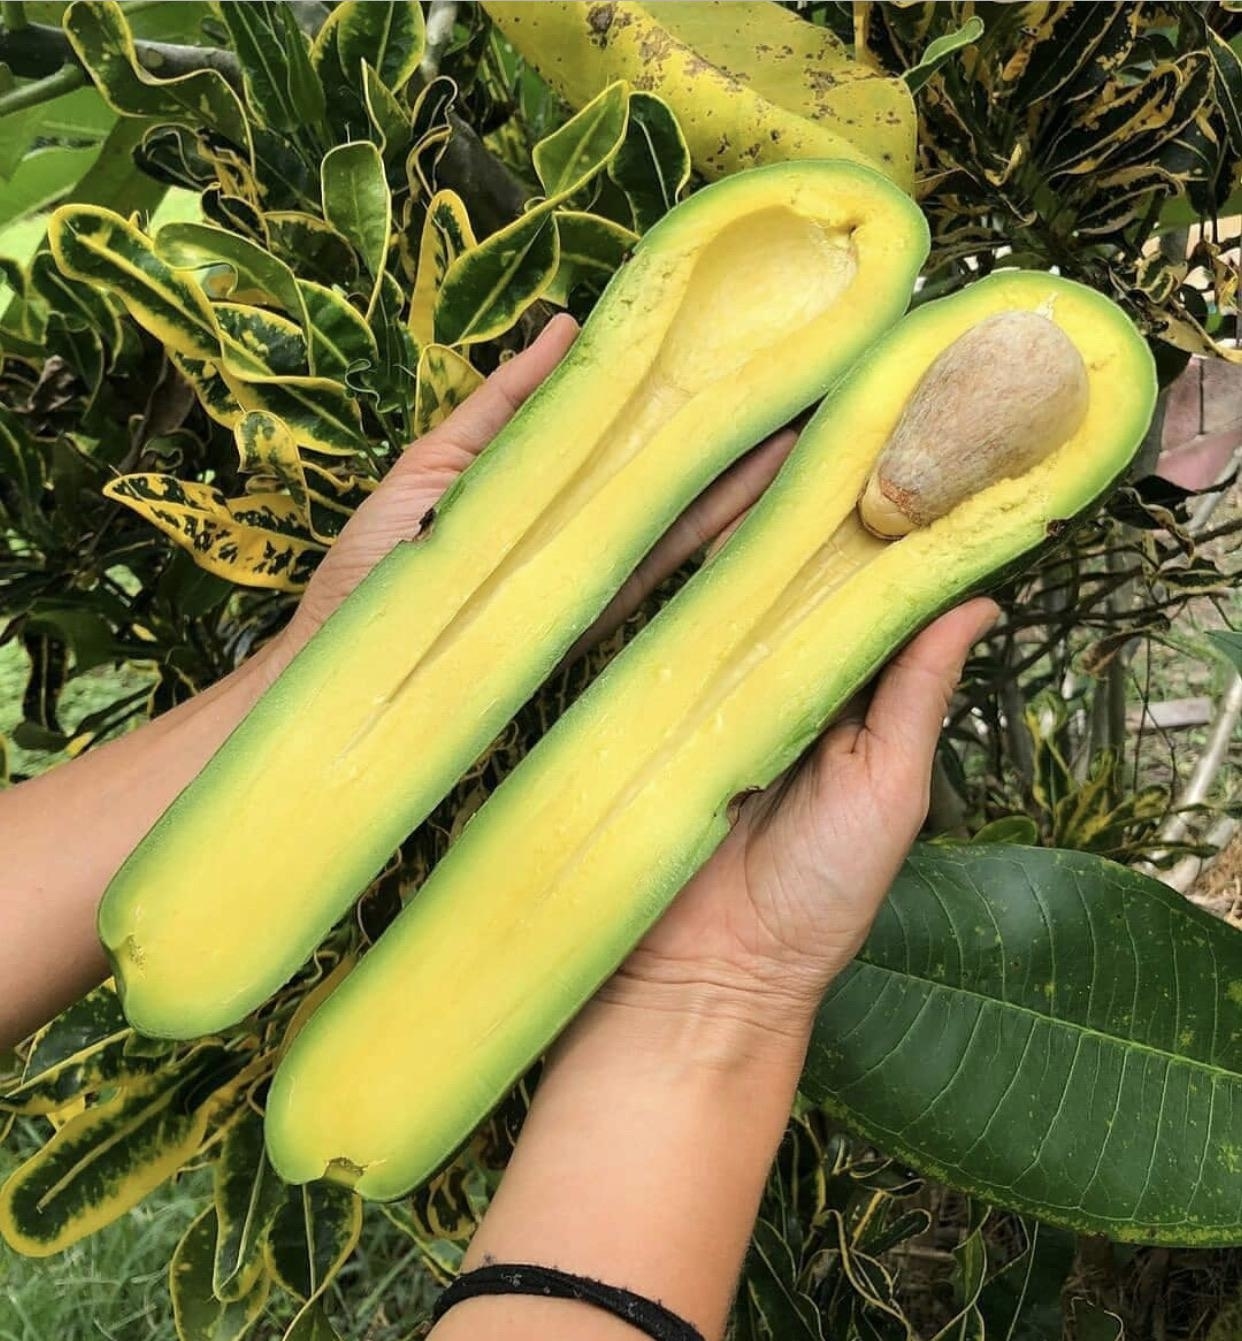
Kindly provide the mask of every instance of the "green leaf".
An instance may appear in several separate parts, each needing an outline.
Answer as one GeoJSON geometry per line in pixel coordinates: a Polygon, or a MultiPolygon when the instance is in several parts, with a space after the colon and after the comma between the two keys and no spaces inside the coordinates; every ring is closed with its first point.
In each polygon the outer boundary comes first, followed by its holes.
{"type": "Polygon", "coordinates": [[[1242,632],[1226,631],[1210,631],[1206,636],[1215,647],[1234,667],[1238,672],[1242,674],[1242,632]]]}
{"type": "Polygon", "coordinates": [[[953,32],[944,34],[930,43],[916,65],[904,71],[903,76],[911,92],[917,92],[937,70],[944,63],[956,52],[977,42],[984,32],[984,21],[975,15],[953,32]]]}
{"type": "Polygon", "coordinates": [[[325,109],[323,88],[310,64],[307,45],[287,4],[261,0],[243,4],[222,4],[219,10],[242,68],[247,100],[260,118],[271,128],[291,133],[320,121],[325,109]]]}
{"type": "Polygon", "coordinates": [[[1195,1244],[1232,1243],[1242,1238],[1242,935],[1146,877],[1086,854],[990,844],[916,848],[856,962],[832,984],[819,1017],[804,1079],[806,1093],[910,1166],[988,1200],[1072,1228],[1131,1241],[1195,1244]]]}
{"type": "Polygon", "coordinates": [[[263,1250],[270,1225],[285,1196],[283,1186],[268,1162],[264,1150],[262,1117],[248,1110],[229,1130],[213,1167],[214,1243],[209,1289],[219,1300],[237,1300],[250,1293],[265,1269],[263,1250]]]}
{"type": "Polygon", "coordinates": [[[620,147],[625,136],[628,112],[629,88],[625,81],[617,81],[607,87],[560,128],[534,146],[532,157],[535,170],[548,198],[561,201],[581,188],[609,163],[620,147]]]}
{"type": "Polygon", "coordinates": [[[559,258],[557,272],[545,295],[551,301],[564,305],[577,285],[592,282],[601,289],[627,258],[638,240],[638,235],[621,225],[593,214],[558,210],[555,216],[559,239],[559,258]]]}
{"type": "Polygon", "coordinates": [[[463,200],[452,190],[442,190],[429,201],[421,235],[415,281],[407,322],[412,339],[420,347],[434,340],[434,312],[438,294],[448,270],[458,258],[478,245],[463,200]]]}
{"type": "Polygon", "coordinates": [[[0,1190],[0,1233],[14,1250],[30,1256],[50,1256],[117,1219],[178,1170],[199,1150],[213,1112],[213,1095],[202,1095],[204,1072],[222,1057],[221,1049],[203,1047],[182,1061],[86,1110],[59,1129],[52,1139],[14,1172],[0,1190]]]}
{"type": "Polygon", "coordinates": [[[319,375],[343,381],[351,368],[361,362],[374,362],[378,356],[373,335],[365,319],[344,297],[334,290],[308,280],[298,280],[298,286],[306,309],[310,340],[310,351],[313,364],[319,375]]]}
{"type": "Polygon", "coordinates": [[[54,144],[37,149],[22,159],[7,182],[0,184],[0,226],[42,209],[61,198],[97,158],[99,151],[97,146],[69,147],[54,144]]]}
{"type": "Polygon", "coordinates": [[[369,141],[355,141],[330,150],[321,164],[322,205],[325,217],[354,247],[373,282],[368,310],[375,302],[386,260],[391,223],[392,202],[379,149],[369,141]]]}
{"type": "Polygon", "coordinates": [[[362,87],[362,61],[369,62],[387,88],[398,91],[417,69],[425,48],[425,28],[421,5],[414,0],[373,0],[367,3],[356,0],[348,0],[334,8],[315,45],[333,43],[342,74],[357,87],[362,87]]]}
{"type": "Polygon", "coordinates": [[[272,1223],[267,1240],[267,1256],[273,1270],[286,1289],[300,1299],[309,1300],[320,1295],[351,1253],[359,1238],[362,1216],[360,1199],[348,1189],[332,1183],[317,1182],[286,1189],[286,1196],[272,1223]]]}
{"type": "Polygon", "coordinates": [[[415,438],[423,436],[444,421],[485,379],[464,356],[445,346],[429,344],[422,349],[418,360],[413,428],[415,438]]]}
{"type": "Polygon", "coordinates": [[[401,105],[370,64],[363,61],[363,91],[365,103],[374,133],[371,138],[380,146],[386,164],[398,163],[410,145],[411,133],[410,112],[401,105]]]}
{"type": "Polygon", "coordinates": [[[1039,842],[1039,830],[1034,820],[1024,815],[1009,815],[1004,816],[982,826],[971,838],[972,843],[1004,843],[1027,846],[1037,846],[1039,842]]]}
{"type": "Polygon", "coordinates": [[[306,376],[308,369],[308,349],[302,326],[270,310],[245,304],[220,301],[213,304],[213,314],[221,331],[222,345],[222,362],[225,370],[243,378],[256,373],[270,374],[289,384],[306,376]]]}
{"type": "Polygon", "coordinates": [[[358,262],[350,244],[334,227],[316,216],[297,211],[269,211],[263,216],[272,251],[297,262],[300,279],[338,284],[347,289],[358,276],[358,262]]]}
{"type": "Polygon", "coordinates": [[[689,179],[691,167],[690,153],[675,116],[668,104],[653,93],[635,91],[630,95],[629,116],[624,142],[609,166],[609,176],[621,189],[629,202],[637,232],[644,232],[672,208],[689,179]]]}
{"type": "Polygon", "coordinates": [[[535,208],[459,257],[448,270],[436,299],[434,321],[436,342],[449,345],[470,344],[492,339],[510,329],[529,305],[545,293],[555,275],[559,259],[559,241],[550,204],[535,208]]]}
{"type": "Polygon", "coordinates": [[[262,1313],[270,1287],[270,1278],[265,1274],[257,1278],[254,1288],[241,1299],[220,1300],[212,1292],[212,1265],[217,1232],[215,1207],[209,1207],[192,1222],[175,1249],[169,1265],[169,1286],[178,1341],[242,1341],[262,1313]]]}
{"type": "Polygon", "coordinates": [[[1048,1337],[1060,1338],[1063,1330],[1062,1291],[1074,1265],[1076,1244],[1074,1236],[1066,1231],[1035,1221],[1022,1221],[1027,1242],[1024,1250],[993,1275],[984,1286],[977,1303],[988,1337],[1008,1341],[1047,1341],[1048,1337]]]}
{"type": "Polygon", "coordinates": [[[250,239],[206,223],[176,221],[163,225],[151,240],[157,256],[177,270],[203,270],[214,266],[215,272],[205,287],[213,297],[232,298],[248,303],[275,303],[296,320],[305,333],[308,322],[303,296],[293,272],[287,264],[250,239]]]}
{"type": "Polygon", "coordinates": [[[103,493],[139,513],[188,552],[201,567],[238,585],[292,591],[304,588],[325,548],[305,533],[295,502],[282,493],[254,493],[230,501],[212,486],[154,473],[124,475],[109,482],[103,493]]]}
{"type": "Polygon", "coordinates": [[[1212,29],[1207,28],[1208,52],[1212,65],[1215,102],[1224,119],[1233,153],[1242,157],[1242,60],[1230,45],[1212,29]]]}
{"type": "Polygon", "coordinates": [[[155,254],[146,235],[111,210],[90,206],[68,205],[56,210],[49,223],[48,237],[57,265],[69,277],[103,286],[118,297],[135,320],[170,349],[190,359],[213,360],[219,356],[219,332],[206,297],[195,282],[170,267],[155,254]]]}
{"type": "Polygon", "coordinates": [[[319,1300],[315,1299],[306,1303],[296,1316],[283,1336],[282,1341],[340,1341],[339,1335],[328,1319],[319,1300]]]}
{"type": "Polygon", "coordinates": [[[38,142],[97,144],[103,141],[117,122],[117,115],[104,101],[95,87],[85,87],[64,94],[58,97],[3,116],[3,135],[0,139],[0,180],[7,180],[25,156],[34,150],[38,142]]]}
{"type": "Polygon", "coordinates": [[[821,1318],[813,1300],[799,1288],[797,1266],[788,1243],[762,1218],[756,1223],[746,1264],[744,1281],[751,1307],[757,1314],[768,1335],[781,1341],[824,1341],[821,1318]]]}
{"type": "Polygon", "coordinates": [[[144,69],[137,59],[132,34],[121,6],[112,0],[76,0],[66,11],[63,27],[71,43],[108,103],[124,116],[161,117],[193,126],[204,126],[231,141],[249,158],[252,151],[246,119],[238,98],[218,70],[206,68],[170,79],[161,79],[144,69]]]}
{"type": "Polygon", "coordinates": [[[86,995],[33,1035],[19,1083],[0,1096],[0,1109],[31,1114],[53,1112],[73,1098],[115,1078],[122,1067],[126,1040],[131,1033],[112,985],[106,983],[86,995]]]}

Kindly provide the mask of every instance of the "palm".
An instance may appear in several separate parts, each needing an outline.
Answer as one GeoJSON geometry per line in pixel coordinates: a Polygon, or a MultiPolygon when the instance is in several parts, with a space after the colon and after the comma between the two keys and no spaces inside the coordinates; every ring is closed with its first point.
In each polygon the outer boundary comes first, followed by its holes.
{"type": "Polygon", "coordinates": [[[801,1000],[817,1000],[827,983],[856,953],[925,815],[933,751],[942,719],[968,647],[995,615],[991,602],[978,600],[950,612],[911,643],[883,675],[865,715],[839,721],[795,772],[765,792],[747,799],[725,841],[640,944],[621,971],[619,988],[636,981],[686,981],[699,973],[714,986],[757,986],[767,991],[792,992],[801,1000]]]}

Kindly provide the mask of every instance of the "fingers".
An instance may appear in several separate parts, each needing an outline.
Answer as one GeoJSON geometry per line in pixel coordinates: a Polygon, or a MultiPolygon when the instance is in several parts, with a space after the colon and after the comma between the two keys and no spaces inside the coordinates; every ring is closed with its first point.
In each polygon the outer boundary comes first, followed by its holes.
{"type": "Polygon", "coordinates": [[[944,718],[970,648],[994,624],[1000,609],[991,599],[977,598],[944,614],[907,645],[880,677],[866,717],[866,735],[902,760],[929,768],[944,718]]]}
{"type": "Polygon", "coordinates": [[[648,595],[698,550],[711,543],[710,554],[717,550],[725,534],[731,534],[747,511],[771,482],[797,439],[792,430],[781,430],[742,458],[695,500],[647,555],[590,629],[586,631],[566,656],[565,662],[573,661],[582,651],[610,635],[641,605],[648,595]]]}
{"type": "Polygon", "coordinates": [[[553,317],[530,346],[503,364],[441,424],[410,446],[394,467],[392,474],[407,476],[425,471],[443,479],[444,487],[483,450],[568,352],[578,334],[578,323],[566,312],[553,317]]]}

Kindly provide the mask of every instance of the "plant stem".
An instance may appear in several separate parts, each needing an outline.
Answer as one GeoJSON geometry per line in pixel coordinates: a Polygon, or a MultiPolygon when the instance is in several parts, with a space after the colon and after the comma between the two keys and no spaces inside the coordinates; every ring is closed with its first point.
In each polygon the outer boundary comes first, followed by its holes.
{"type": "Polygon", "coordinates": [[[27,84],[20,85],[0,95],[0,118],[54,99],[85,85],[86,77],[80,66],[65,65],[57,72],[27,84]]]}
{"type": "Polygon", "coordinates": [[[15,32],[27,27],[27,21],[24,10],[24,5],[18,0],[0,0],[0,20],[9,32],[15,32]]]}

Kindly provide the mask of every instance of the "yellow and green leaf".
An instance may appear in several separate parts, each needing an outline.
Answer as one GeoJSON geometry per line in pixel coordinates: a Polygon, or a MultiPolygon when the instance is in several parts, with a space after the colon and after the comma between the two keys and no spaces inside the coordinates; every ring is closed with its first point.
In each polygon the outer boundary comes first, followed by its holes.
{"type": "Polygon", "coordinates": [[[434,318],[437,295],[450,268],[460,257],[478,245],[463,201],[454,191],[445,189],[433,196],[428,205],[421,233],[415,283],[410,305],[407,326],[416,346],[420,347],[434,340],[434,318]]]}
{"type": "Polygon", "coordinates": [[[137,512],[189,552],[200,567],[240,585],[294,591],[304,588],[325,549],[305,532],[295,501],[283,493],[253,494],[229,500],[209,484],[180,481],[169,475],[139,473],[119,477],[105,486],[105,494],[137,512]]]}
{"type": "Polygon", "coordinates": [[[262,1117],[258,1112],[248,1110],[228,1130],[213,1167],[213,1201],[216,1229],[209,1289],[219,1300],[236,1300],[248,1295],[265,1270],[264,1245],[272,1220],[285,1198],[284,1187],[268,1162],[264,1147],[262,1117]]]}
{"type": "Polygon", "coordinates": [[[551,201],[531,210],[456,259],[449,268],[436,299],[434,321],[436,342],[450,345],[471,344],[495,338],[512,327],[525,309],[545,292],[554,280],[559,260],[559,243],[551,201]]]}
{"type": "Polygon", "coordinates": [[[266,1258],[273,1272],[285,1289],[298,1298],[308,1300],[319,1297],[356,1246],[361,1230],[362,1212],[360,1199],[349,1189],[329,1181],[286,1187],[284,1200],[273,1218],[266,1241],[266,1258]]]}
{"type": "Polygon", "coordinates": [[[444,345],[430,344],[423,347],[418,360],[413,427],[415,437],[421,437],[436,427],[484,381],[483,377],[462,354],[444,345]]]}
{"type": "Polygon", "coordinates": [[[169,1265],[169,1286],[178,1341],[242,1341],[262,1313],[270,1287],[270,1278],[265,1272],[257,1275],[244,1295],[234,1299],[220,1299],[213,1292],[213,1260],[217,1235],[216,1210],[209,1206],[191,1223],[175,1249],[169,1265]]]}

